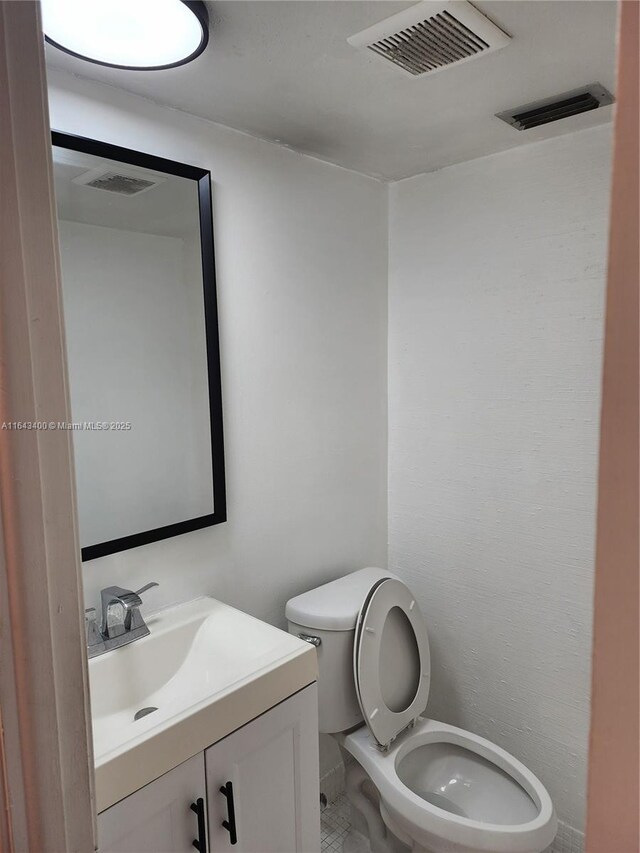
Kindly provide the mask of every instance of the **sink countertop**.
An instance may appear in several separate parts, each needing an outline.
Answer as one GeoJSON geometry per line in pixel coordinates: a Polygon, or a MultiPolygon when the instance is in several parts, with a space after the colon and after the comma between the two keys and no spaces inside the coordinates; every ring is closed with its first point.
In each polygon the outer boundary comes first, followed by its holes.
{"type": "Polygon", "coordinates": [[[100,812],[221,739],[317,679],[317,661],[314,647],[283,631],[207,596],[157,613],[146,618],[151,635],[89,661],[95,769],[96,808],[100,812]],[[155,709],[135,721],[135,713],[150,708],[155,709]]]}

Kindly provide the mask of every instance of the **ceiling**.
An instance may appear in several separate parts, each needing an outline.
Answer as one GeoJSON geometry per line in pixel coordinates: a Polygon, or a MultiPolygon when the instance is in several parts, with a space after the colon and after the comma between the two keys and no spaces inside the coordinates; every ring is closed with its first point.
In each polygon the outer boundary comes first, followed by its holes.
{"type": "Polygon", "coordinates": [[[58,215],[60,219],[117,229],[180,238],[199,236],[200,231],[198,189],[195,181],[126,164],[54,146],[53,155],[55,192],[58,215]],[[145,179],[160,180],[157,185],[137,195],[128,196],[86,186],[75,181],[90,173],[94,178],[100,171],[109,171],[145,179]]]}
{"type": "Polygon", "coordinates": [[[413,4],[386,0],[229,0],[207,3],[212,27],[210,44],[202,56],[190,64],[171,70],[146,72],[109,69],[78,60],[47,45],[48,65],[108,84],[354,170],[387,180],[395,180],[611,120],[612,106],[520,133],[495,117],[495,113],[596,82],[614,91],[616,3],[611,0],[479,0],[475,5],[513,38],[503,50],[431,75],[413,78],[367,51],[356,50],[347,43],[347,37],[413,4]]]}

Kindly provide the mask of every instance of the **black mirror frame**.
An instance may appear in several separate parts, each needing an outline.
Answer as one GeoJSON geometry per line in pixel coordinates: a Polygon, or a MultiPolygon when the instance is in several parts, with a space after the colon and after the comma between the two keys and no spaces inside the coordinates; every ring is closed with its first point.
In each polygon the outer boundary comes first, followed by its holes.
{"type": "Polygon", "coordinates": [[[196,181],[198,189],[207,361],[211,439],[213,495],[214,513],[81,548],[82,562],[87,561],[225,522],[227,517],[220,357],[210,171],[103,142],[53,130],[52,145],[196,181]]]}

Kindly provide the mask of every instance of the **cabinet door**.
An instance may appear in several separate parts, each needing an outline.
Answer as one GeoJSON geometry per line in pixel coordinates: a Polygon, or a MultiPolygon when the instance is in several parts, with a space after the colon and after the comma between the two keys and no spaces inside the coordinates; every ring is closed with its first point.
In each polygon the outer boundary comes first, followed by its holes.
{"type": "Polygon", "coordinates": [[[320,845],[317,695],[315,683],[286,700],[205,751],[210,849],[211,853],[318,853],[320,845]],[[223,821],[230,825],[229,781],[232,785],[237,845],[231,846],[231,831],[223,826],[223,821]],[[224,786],[227,796],[220,791],[224,786]]]}
{"type": "Polygon", "coordinates": [[[98,815],[98,835],[99,853],[194,853],[193,841],[198,839],[198,817],[189,807],[200,798],[205,798],[204,754],[200,753],[98,815]]]}

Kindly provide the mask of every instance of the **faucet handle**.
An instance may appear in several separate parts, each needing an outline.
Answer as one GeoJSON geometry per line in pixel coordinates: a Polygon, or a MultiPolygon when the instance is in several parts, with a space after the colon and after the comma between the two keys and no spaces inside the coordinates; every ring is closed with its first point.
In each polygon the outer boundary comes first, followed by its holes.
{"type": "Polygon", "coordinates": [[[150,582],[131,594],[137,597],[137,602],[125,618],[125,626],[127,630],[133,630],[138,629],[144,626],[146,630],[146,625],[139,609],[141,603],[140,595],[144,593],[151,588],[159,586],[158,582],[150,582]]]}
{"type": "Polygon", "coordinates": [[[141,588],[135,591],[135,594],[139,596],[143,593],[154,587],[158,587],[160,585],[156,582],[150,582],[145,585],[141,588]]]}

